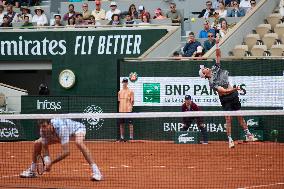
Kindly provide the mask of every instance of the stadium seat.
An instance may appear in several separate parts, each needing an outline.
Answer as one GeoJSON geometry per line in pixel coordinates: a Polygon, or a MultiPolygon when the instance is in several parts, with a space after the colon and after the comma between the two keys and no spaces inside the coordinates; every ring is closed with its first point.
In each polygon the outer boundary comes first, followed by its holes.
{"type": "Polygon", "coordinates": [[[252,56],[264,56],[264,52],[268,50],[267,49],[266,45],[254,45],[252,49],[251,48],[251,52],[252,56]]]}
{"type": "Polygon", "coordinates": [[[271,52],[271,56],[283,56],[284,49],[284,45],[282,44],[278,44],[276,45],[272,45],[270,52],[271,52]]]}
{"type": "Polygon", "coordinates": [[[271,25],[271,26],[273,30],[275,26],[280,23],[280,19],[282,18],[280,14],[278,13],[272,13],[274,14],[270,14],[267,18],[268,23],[271,25]]]}
{"type": "Polygon", "coordinates": [[[277,24],[274,29],[274,32],[278,34],[278,36],[282,36],[284,33],[284,24],[277,24]]]}
{"type": "Polygon", "coordinates": [[[272,45],[276,44],[277,41],[276,41],[278,38],[278,34],[274,33],[267,33],[267,35],[266,33],[262,39],[263,43],[266,45],[268,49],[270,49],[272,45]]]}
{"type": "Polygon", "coordinates": [[[249,51],[255,44],[256,46],[257,41],[261,39],[260,38],[259,34],[248,34],[245,38],[245,43],[248,47],[249,51]]]}
{"type": "Polygon", "coordinates": [[[236,45],[234,49],[233,50],[233,55],[238,58],[242,58],[242,57],[246,56],[246,52],[248,51],[248,46],[246,45],[236,45]]]}
{"type": "Polygon", "coordinates": [[[261,24],[257,26],[256,29],[257,34],[259,34],[261,38],[265,35],[263,34],[269,33],[271,29],[271,25],[269,24],[261,24]]]}

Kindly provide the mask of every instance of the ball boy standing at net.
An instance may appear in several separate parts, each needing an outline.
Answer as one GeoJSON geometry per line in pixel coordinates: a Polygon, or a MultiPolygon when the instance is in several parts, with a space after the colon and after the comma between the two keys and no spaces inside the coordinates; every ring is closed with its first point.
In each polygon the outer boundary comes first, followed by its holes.
{"type": "MultiPolygon", "coordinates": [[[[123,113],[132,112],[134,103],[134,92],[130,89],[128,87],[128,79],[126,78],[125,77],[122,81],[123,88],[118,92],[119,111],[121,113],[123,113]]],[[[124,118],[119,120],[120,128],[120,141],[126,141],[125,138],[125,130],[124,125],[128,124],[129,126],[130,140],[133,140],[133,126],[132,121],[133,120],[124,118]]]]}
{"type": "MultiPolygon", "coordinates": [[[[199,74],[201,78],[204,78],[209,80],[209,84],[212,89],[213,87],[213,90],[218,92],[219,97],[222,107],[224,111],[233,111],[240,110],[241,106],[241,103],[239,102],[238,91],[240,88],[239,86],[235,87],[232,87],[229,83],[228,76],[229,72],[226,70],[221,69],[220,63],[221,53],[220,49],[219,48],[219,39],[217,36],[216,41],[216,64],[212,66],[212,68],[211,69],[203,67],[199,70],[199,74]]],[[[229,148],[234,148],[234,142],[231,136],[231,131],[232,117],[230,116],[225,116],[226,122],[226,126],[227,134],[229,142],[229,148]]],[[[238,116],[237,118],[245,133],[248,141],[252,141],[256,140],[252,134],[251,134],[245,121],[242,116],[238,116]]]]}
{"type": "MultiPolygon", "coordinates": [[[[203,143],[201,144],[208,144],[208,140],[207,133],[205,126],[201,117],[184,117],[183,120],[184,127],[180,130],[185,131],[187,131],[189,127],[194,120],[196,120],[198,128],[200,129],[203,139],[203,143]]],[[[191,111],[199,111],[201,110],[199,106],[193,102],[190,95],[186,95],[185,97],[185,101],[182,106],[182,112],[191,111]]]]}
{"type": "Polygon", "coordinates": [[[91,179],[97,181],[102,180],[102,176],[98,167],[93,160],[93,159],[89,150],[84,143],[85,136],[86,134],[86,130],[85,125],[79,122],[74,121],[70,119],[61,119],[55,118],[57,119],[45,120],[39,121],[40,131],[40,138],[34,142],[34,148],[32,158],[32,163],[30,168],[20,174],[20,177],[25,178],[32,178],[36,177],[36,159],[38,155],[40,155],[43,150],[44,161],[46,166],[46,171],[50,171],[52,165],[64,159],[70,155],[69,144],[69,140],[71,136],[74,136],[76,145],[83,155],[91,167],[93,173],[91,179]],[[62,153],[55,158],[52,162],[49,155],[49,151],[48,146],[52,144],[56,144],[57,143],[61,143],[62,153]]]}

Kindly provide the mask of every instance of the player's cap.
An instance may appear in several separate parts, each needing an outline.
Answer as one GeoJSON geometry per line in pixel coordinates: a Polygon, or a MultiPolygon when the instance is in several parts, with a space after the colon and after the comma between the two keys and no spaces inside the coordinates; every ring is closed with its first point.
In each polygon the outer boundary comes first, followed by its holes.
{"type": "Polygon", "coordinates": [[[138,8],[139,11],[143,11],[144,10],[144,6],[142,5],[141,4],[138,8]]]}
{"type": "Polygon", "coordinates": [[[112,1],[110,4],[110,6],[117,6],[116,2],[112,1]]]}
{"type": "Polygon", "coordinates": [[[127,78],[123,78],[122,83],[128,83],[128,79],[127,78]]]}
{"type": "Polygon", "coordinates": [[[191,100],[191,96],[190,95],[186,95],[185,98],[185,100],[191,100]]]}

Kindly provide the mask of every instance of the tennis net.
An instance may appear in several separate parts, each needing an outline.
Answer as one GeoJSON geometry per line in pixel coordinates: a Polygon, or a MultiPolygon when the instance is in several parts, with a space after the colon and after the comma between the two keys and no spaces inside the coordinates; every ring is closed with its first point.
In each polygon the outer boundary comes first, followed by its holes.
{"type": "Polygon", "coordinates": [[[245,110],[243,111],[151,112],[131,113],[81,113],[59,114],[22,114],[0,115],[0,148],[1,152],[0,163],[0,188],[227,188],[280,188],[284,188],[284,144],[284,131],[283,127],[284,115],[284,110],[245,110]],[[234,141],[234,148],[229,148],[227,133],[228,128],[224,116],[233,116],[231,137],[234,141]],[[80,138],[85,131],[82,127],[86,127],[86,139],[84,143],[91,154],[87,156],[85,151],[80,151],[82,144],[80,138]],[[52,165],[50,171],[46,171],[49,163],[61,158],[65,152],[70,152],[66,158],[52,165]],[[243,116],[244,122],[248,127],[248,131],[243,129],[238,122],[237,116],[243,116]],[[36,156],[32,165],[34,148],[40,156],[36,156]],[[77,137],[65,138],[74,132],[77,137]],[[120,125],[126,126],[121,134],[120,125]],[[40,136],[45,139],[38,142],[40,136]],[[38,150],[39,143],[41,147],[39,154],[38,150]],[[97,167],[100,171],[101,175],[98,175],[97,167]],[[48,145],[49,153],[45,152],[48,145]]]}

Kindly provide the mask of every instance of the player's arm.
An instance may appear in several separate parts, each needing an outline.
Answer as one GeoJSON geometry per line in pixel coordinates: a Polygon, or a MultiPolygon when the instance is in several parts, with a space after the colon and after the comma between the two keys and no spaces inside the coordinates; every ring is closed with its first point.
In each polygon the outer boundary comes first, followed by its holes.
{"type": "Polygon", "coordinates": [[[217,33],[216,42],[216,64],[220,64],[221,55],[221,51],[219,47],[219,36],[217,33]]]}
{"type": "Polygon", "coordinates": [[[62,146],[62,150],[61,154],[56,157],[52,162],[51,160],[51,164],[46,166],[46,171],[50,171],[52,165],[64,159],[68,156],[70,155],[69,147],[69,143],[66,143],[61,145],[62,146]]]}
{"type": "Polygon", "coordinates": [[[217,87],[217,93],[218,91],[219,95],[226,95],[236,91],[240,90],[240,87],[238,86],[234,88],[228,88],[226,89],[220,86],[217,87]]]}

